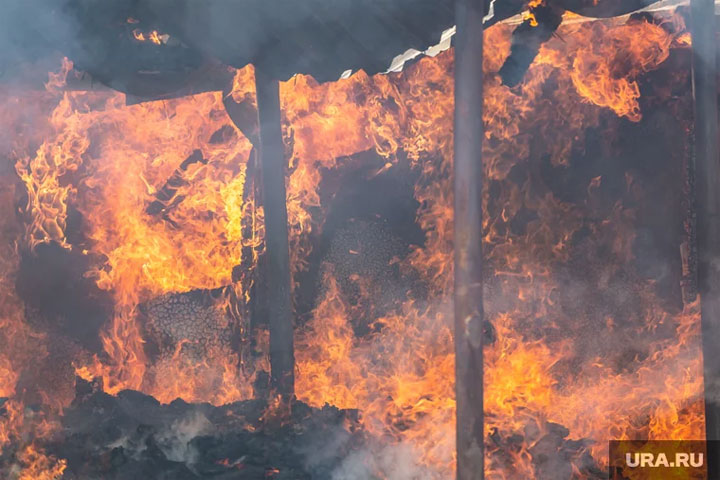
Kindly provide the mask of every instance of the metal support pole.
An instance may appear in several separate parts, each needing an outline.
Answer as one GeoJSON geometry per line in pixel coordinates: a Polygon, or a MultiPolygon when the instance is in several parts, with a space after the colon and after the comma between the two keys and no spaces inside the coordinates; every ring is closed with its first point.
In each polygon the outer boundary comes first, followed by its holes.
{"type": "MultiPolygon", "coordinates": [[[[698,254],[698,289],[700,293],[704,364],[706,435],[708,440],[720,440],[720,217],[720,158],[718,148],[718,136],[716,62],[715,13],[713,0],[691,0],[692,70],[695,124],[694,151],[697,219],[696,223],[698,254]]],[[[709,478],[720,478],[720,459],[716,452],[708,450],[708,468],[709,478]]]]}
{"type": "Polygon", "coordinates": [[[294,358],[290,271],[285,180],[285,161],[281,122],[281,114],[279,96],[279,82],[264,75],[256,69],[256,83],[259,131],[259,151],[262,176],[262,185],[265,226],[265,237],[267,261],[267,282],[270,289],[268,305],[270,340],[271,386],[275,392],[291,399],[294,392],[294,358]]]}
{"type": "Polygon", "coordinates": [[[457,480],[474,480],[484,478],[483,348],[482,257],[482,184],[483,94],[482,76],[484,0],[456,0],[455,76],[454,159],[454,303],[455,327],[457,480]]]}

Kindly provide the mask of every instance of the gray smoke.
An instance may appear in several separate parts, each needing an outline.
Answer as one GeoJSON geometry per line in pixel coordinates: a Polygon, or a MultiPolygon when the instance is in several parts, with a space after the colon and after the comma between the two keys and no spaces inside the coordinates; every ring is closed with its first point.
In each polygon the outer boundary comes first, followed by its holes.
{"type": "Polygon", "coordinates": [[[168,460],[186,463],[187,465],[191,465],[195,463],[198,456],[198,451],[189,443],[196,437],[205,434],[211,434],[214,428],[210,421],[201,412],[195,412],[185,418],[175,422],[159,433],[157,437],[159,446],[168,460]]]}
{"type": "Polygon", "coordinates": [[[372,446],[352,453],[344,459],[340,467],[335,470],[332,475],[332,480],[382,479],[389,480],[437,480],[441,478],[438,473],[419,463],[418,460],[421,456],[412,445],[406,444],[383,445],[379,443],[373,448],[372,446]]]}
{"type": "Polygon", "coordinates": [[[0,82],[7,84],[18,80],[26,70],[35,70],[46,74],[37,78],[41,82],[47,79],[46,72],[57,69],[57,61],[63,51],[68,50],[79,44],[77,23],[73,16],[68,14],[65,9],[67,2],[62,0],[6,0],[2,2],[0,17],[0,82]]]}

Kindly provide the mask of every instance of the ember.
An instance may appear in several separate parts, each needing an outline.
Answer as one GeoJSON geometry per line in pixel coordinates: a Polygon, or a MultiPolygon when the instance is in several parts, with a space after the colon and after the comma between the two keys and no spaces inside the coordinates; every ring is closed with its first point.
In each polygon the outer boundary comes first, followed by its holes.
{"type": "Polygon", "coordinates": [[[708,241],[702,185],[695,191],[698,119],[689,8],[640,2],[629,10],[570,1],[492,2],[487,5],[482,57],[483,132],[471,139],[454,139],[455,85],[472,46],[462,43],[408,60],[400,70],[386,73],[396,45],[425,50],[452,24],[452,1],[424,7],[405,0],[407,17],[389,10],[383,20],[355,6],[344,11],[379,38],[344,38],[344,17],[330,9],[293,22],[259,2],[248,2],[247,12],[259,26],[276,15],[285,30],[271,42],[222,29],[240,12],[149,0],[144,7],[109,7],[104,16],[68,0],[68,11],[46,17],[80,23],[84,42],[97,37],[96,50],[78,43],[43,49],[43,62],[0,57],[0,99],[0,477],[12,479],[244,478],[362,480],[607,478],[609,440],[704,440],[713,423],[708,368],[708,282],[703,275],[708,241]],[[482,142],[482,181],[474,183],[482,235],[471,240],[482,252],[480,315],[462,336],[479,345],[484,368],[456,378],[456,342],[458,267],[456,222],[453,141],[482,142]],[[467,475],[466,412],[483,422],[474,454],[485,470],[467,475]],[[460,393],[473,379],[484,404],[469,409],[460,393]],[[396,40],[383,23],[405,18],[396,40]],[[335,42],[343,60],[326,51],[335,42]],[[319,19],[334,15],[332,29],[319,19]],[[181,20],[195,13],[197,26],[181,20]]]}

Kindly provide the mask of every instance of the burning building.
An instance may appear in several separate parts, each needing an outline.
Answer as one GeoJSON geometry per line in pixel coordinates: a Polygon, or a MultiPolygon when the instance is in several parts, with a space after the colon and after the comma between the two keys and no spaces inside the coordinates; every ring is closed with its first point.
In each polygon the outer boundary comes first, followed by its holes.
{"type": "Polygon", "coordinates": [[[717,149],[714,12],[712,2],[570,0],[465,2],[404,0],[393,2],[251,2],[140,0],[135,2],[45,1],[42,6],[10,0],[3,26],[0,83],[0,477],[11,479],[450,479],[607,479],[609,440],[716,440],[717,416],[714,301],[714,177],[717,149]]]}

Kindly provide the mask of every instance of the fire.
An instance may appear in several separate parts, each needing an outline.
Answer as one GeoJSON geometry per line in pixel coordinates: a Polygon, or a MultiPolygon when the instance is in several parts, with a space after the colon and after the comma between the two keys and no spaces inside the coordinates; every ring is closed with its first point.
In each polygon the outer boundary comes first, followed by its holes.
{"type": "MultiPolygon", "coordinates": [[[[642,312],[632,321],[651,332],[660,325],[673,324],[678,336],[653,343],[648,356],[636,370],[619,374],[601,358],[589,358],[579,372],[563,372],[564,364],[577,356],[571,330],[554,341],[527,330],[532,323],[545,320],[553,330],[571,322],[558,307],[557,292],[563,288],[553,272],[571,258],[572,238],[586,222],[582,209],[559,200],[549,193],[533,192],[531,183],[517,184],[507,178],[514,165],[527,160],[538,146],[528,131],[543,139],[553,165],[568,165],[572,143],[582,141],[585,129],[599,121],[600,107],[609,107],[617,115],[640,121],[636,76],[661,64],[667,57],[677,35],[645,21],[619,26],[577,24],[562,31],[564,42],[553,40],[545,47],[519,91],[511,92],[490,74],[485,83],[487,143],[485,160],[487,177],[502,185],[499,199],[485,198],[486,257],[494,276],[486,309],[498,340],[486,348],[486,406],[488,434],[503,437],[522,431],[528,437],[514,456],[512,470],[506,462],[507,449],[489,448],[489,478],[535,478],[530,454],[534,444],[556,424],[568,427],[567,439],[593,439],[586,448],[598,462],[606,461],[606,438],[699,438],[703,437],[702,376],[699,352],[699,317],[695,304],[676,315],[660,310],[650,284],[637,291],[642,312]],[[619,56],[603,61],[608,68],[597,83],[581,65],[603,47],[619,56]],[[532,209],[537,216],[522,236],[512,235],[506,228],[522,209],[532,209]],[[547,82],[557,82],[554,104],[542,99],[547,82]],[[619,76],[608,69],[622,64],[626,70],[619,76]],[[610,37],[609,45],[592,40],[610,37]],[[569,140],[558,143],[558,134],[569,140]],[[537,433],[527,434],[530,424],[537,433]]],[[[406,259],[403,267],[426,278],[432,296],[401,302],[394,317],[376,319],[379,331],[364,338],[355,338],[349,323],[349,308],[338,291],[336,278],[327,276],[325,295],[298,340],[298,396],[317,407],[326,403],[361,410],[366,429],[397,442],[410,442],[422,464],[433,465],[438,478],[447,478],[452,470],[453,433],[453,353],[448,319],[452,276],[452,201],[448,179],[452,118],[451,58],[444,54],[436,59],[424,59],[395,78],[394,104],[403,105],[398,125],[393,121],[386,127],[402,129],[401,145],[422,174],[415,193],[421,205],[417,220],[426,233],[426,242],[406,259]]],[[[609,271],[632,262],[633,211],[618,205],[594,225],[600,242],[609,241],[616,263],[609,271]]],[[[509,50],[507,31],[496,27],[486,34],[486,70],[496,72],[509,50]]],[[[597,177],[587,186],[589,196],[601,183],[597,177]]]]}
{"type": "MultiPolygon", "coordinates": [[[[212,140],[213,134],[228,126],[219,94],[204,94],[190,99],[125,107],[123,95],[89,95],[82,93],[66,93],[54,111],[51,120],[53,132],[33,156],[20,159],[16,167],[30,194],[28,209],[32,211],[36,224],[30,246],[40,241],[55,241],[70,249],[64,230],[68,199],[75,199],[88,221],[87,243],[97,267],[88,273],[101,288],[112,291],[116,299],[116,316],[102,340],[112,363],[102,373],[109,391],[141,387],[146,367],[142,337],[135,322],[138,304],[165,293],[216,288],[232,284],[232,267],[240,264],[244,245],[240,235],[245,166],[251,145],[245,138],[234,133],[212,140]],[[148,205],[157,200],[159,191],[173,174],[180,178],[160,214],[147,213],[148,205]],[[193,150],[199,150],[205,161],[190,164],[185,170],[178,168],[193,150]],[[69,174],[78,174],[75,179],[60,185],[61,179],[69,174]]],[[[251,248],[259,242],[250,238],[251,248]]],[[[219,365],[225,369],[224,358],[219,365]]]]}
{"type": "Polygon", "coordinates": [[[66,460],[59,460],[55,458],[38,451],[31,445],[26,448],[18,455],[18,459],[24,467],[19,475],[18,480],[56,480],[61,478],[66,468],[67,464],[66,460]]]}
{"type": "MultiPolygon", "coordinates": [[[[651,282],[632,271],[637,207],[620,201],[608,206],[597,196],[606,179],[595,175],[581,187],[577,203],[560,197],[546,184],[540,164],[545,159],[554,172],[566,171],[585,142],[586,131],[624,120],[641,121],[639,78],[689,43],[682,23],[675,16],[659,24],[637,19],[622,25],[600,22],[568,24],[543,48],[522,84],[510,91],[495,75],[510,51],[510,30],[501,24],[486,31],[484,239],[486,263],[486,317],[491,326],[486,351],[485,403],[488,441],[488,478],[538,478],[532,462],[534,449],[549,435],[581,444],[569,457],[579,476],[586,453],[602,466],[608,438],[699,438],[703,437],[702,382],[698,305],[691,304],[676,312],[664,308],[651,282]],[[624,278],[632,300],[602,314],[577,307],[592,293],[619,301],[612,282],[624,278]],[[618,368],[619,346],[630,334],[647,339],[644,352],[618,368]],[[576,262],[601,262],[584,272],[598,291],[586,292],[576,262]],[[607,350],[591,350],[582,339],[590,330],[607,350]]],[[[102,377],[106,392],[139,389],[166,403],[176,398],[221,404],[252,397],[255,372],[268,369],[266,331],[248,332],[247,313],[253,271],[263,251],[263,212],[254,193],[252,141],[227,118],[221,93],[205,93],[178,99],[127,105],[123,94],[62,91],[62,77],[70,72],[68,65],[52,79],[45,97],[56,101],[38,127],[39,141],[14,148],[15,170],[27,194],[24,231],[12,222],[13,190],[0,190],[9,239],[0,263],[0,340],[18,338],[16,350],[0,354],[0,396],[14,396],[24,360],[42,350],[45,339],[28,326],[11,282],[18,267],[14,241],[30,250],[47,241],[86,254],[92,267],[86,274],[113,297],[116,312],[102,333],[103,354],[75,361],[76,373],[84,378],[102,377]],[[197,291],[220,292],[207,312],[219,330],[259,337],[239,352],[212,341],[200,360],[189,355],[199,341],[181,337],[163,357],[151,359],[145,349],[150,339],[144,320],[150,304],[197,291]],[[84,218],[80,238],[68,236],[69,209],[77,209],[84,218]],[[249,264],[250,271],[239,282],[232,269],[249,264]]],[[[452,331],[452,51],[420,60],[397,74],[369,76],[362,71],[337,82],[321,84],[301,74],[280,86],[288,160],[287,197],[292,269],[296,283],[308,266],[314,236],[322,232],[327,211],[321,186],[325,174],[352,168],[354,154],[373,150],[382,160],[376,176],[404,167],[416,175],[417,222],[425,240],[396,262],[401,272],[423,286],[409,289],[373,321],[369,334],[356,335],[351,322],[359,307],[348,303],[334,269],[325,267],[320,297],[309,320],[296,328],[296,397],[311,405],[358,409],[364,429],[379,441],[378,450],[397,444],[409,449],[431,478],[451,478],[454,460],[454,355],[452,331]]],[[[44,456],[29,445],[21,459],[36,478],[57,478],[65,468],[64,461],[44,456]]],[[[229,97],[254,109],[253,70],[238,69],[229,97]]],[[[618,195],[630,199],[634,184],[629,176],[618,195]]],[[[10,428],[0,424],[0,440],[10,441],[10,428]]],[[[136,30],[138,41],[162,39],[136,30]]],[[[367,303],[375,301],[369,288],[359,288],[367,303]]],[[[360,287],[371,279],[352,278],[360,287]]]]}
{"type": "Polygon", "coordinates": [[[134,29],[132,32],[134,38],[138,41],[142,42],[149,41],[154,44],[159,45],[166,43],[169,36],[165,34],[160,34],[157,30],[153,30],[146,34],[139,29],[134,29]]]}
{"type": "MultiPolygon", "coordinates": [[[[0,168],[0,431],[0,449],[3,453],[11,443],[19,448],[17,456],[19,464],[14,467],[20,478],[27,478],[58,479],[64,468],[64,461],[46,457],[41,447],[35,445],[35,441],[48,435],[53,426],[37,418],[29,418],[25,410],[25,402],[39,402],[38,393],[26,379],[37,373],[32,370],[47,354],[47,337],[25,321],[25,307],[15,290],[15,280],[19,267],[19,247],[25,235],[23,226],[14,207],[15,200],[18,194],[18,184],[8,170],[9,165],[3,164],[0,168]]],[[[22,108],[27,94],[19,88],[3,87],[0,91],[0,122],[13,128],[0,134],[0,156],[10,159],[15,151],[22,151],[43,132],[42,114],[46,112],[48,96],[44,94],[34,95],[31,103],[24,112],[22,108]]],[[[46,398],[44,402],[52,408],[60,408],[59,398],[46,398]]]]}
{"type": "Polygon", "coordinates": [[[612,109],[619,116],[625,116],[634,121],[638,121],[640,117],[638,100],[640,96],[639,86],[635,79],[639,74],[654,69],[668,58],[670,46],[674,39],[660,26],[644,21],[608,28],[599,22],[593,25],[595,38],[603,38],[602,42],[584,43],[573,62],[571,78],[575,87],[582,97],[594,104],[612,109]],[[639,28],[643,32],[638,34],[639,28]],[[629,67],[628,71],[621,71],[629,67]]]}

